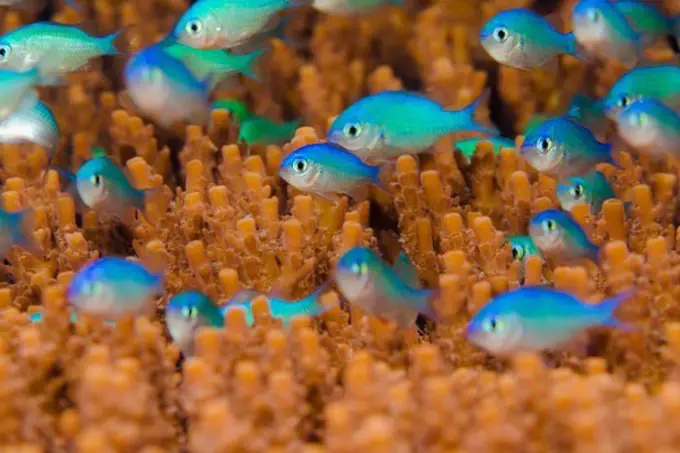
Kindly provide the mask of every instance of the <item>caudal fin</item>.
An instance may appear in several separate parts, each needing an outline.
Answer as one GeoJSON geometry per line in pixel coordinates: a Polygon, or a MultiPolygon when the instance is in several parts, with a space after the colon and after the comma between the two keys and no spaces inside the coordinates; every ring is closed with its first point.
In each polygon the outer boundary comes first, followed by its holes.
{"type": "Polygon", "coordinates": [[[631,298],[636,290],[633,289],[629,289],[599,303],[594,307],[601,313],[602,325],[609,326],[628,331],[634,330],[637,328],[630,324],[624,322],[617,318],[614,313],[621,303],[631,298]]]}
{"type": "Polygon", "coordinates": [[[257,70],[257,64],[260,58],[264,53],[268,49],[259,49],[252,52],[243,56],[242,65],[239,71],[251,79],[256,81],[260,81],[260,77],[257,70]]]}
{"type": "Polygon", "coordinates": [[[109,35],[100,38],[100,46],[102,54],[107,55],[122,55],[122,53],[118,48],[116,42],[125,30],[126,29],[121,29],[109,35]]]}
{"type": "Polygon", "coordinates": [[[500,131],[494,125],[490,124],[490,120],[485,120],[489,125],[481,124],[481,121],[475,119],[479,106],[487,102],[490,95],[490,89],[486,88],[479,97],[468,106],[461,110],[455,111],[448,111],[452,118],[451,132],[464,131],[477,131],[486,133],[492,135],[499,135],[500,131]]]}
{"type": "Polygon", "coordinates": [[[570,33],[563,34],[564,40],[564,49],[565,53],[575,57],[581,61],[588,62],[592,59],[585,49],[578,42],[575,37],[574,32],[570,33]]]}

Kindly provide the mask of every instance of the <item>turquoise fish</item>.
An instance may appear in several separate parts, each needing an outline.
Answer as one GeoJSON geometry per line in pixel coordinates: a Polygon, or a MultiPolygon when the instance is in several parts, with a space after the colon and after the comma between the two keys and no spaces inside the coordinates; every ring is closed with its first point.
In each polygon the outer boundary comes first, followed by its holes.
{"type": "Polygon", "coordinates": [[[643,98],[633,102],[617,116],[616,121],[619,135],[623,138],[626,143],[642,152],[658,157],[669,157],[680,158],[680,114],[676,111],[658,101],[651,98],[643,98]]]}
{"type": "Polygon", "coordinates": [[[528,70],[544,66],[550,62],[560,54],[568,54],[579,58],[583,58],[577,48],[575,38],[572,33],[561,33],[554,29],[544,18],[530,10],[522,8],[501,11],[486,22],[482,27],[479,38],[482,46],[489,55],[497,62],[517,69],[528,70]]]}
{"type": "Polygon", "coordinates": [[[230,114],[233,119],[240,123],[247,119],[254,118],[255,116],[248,108],[246,104],[242,101],[235,99],[222,99],[214,102],[212,106],[212,110],[216,110],[220,109],[227,110],[230,114]]]}
{"type": "Polygon", "coordinates": [[[0,209],[0,256],[5,257],[13,246],[17,246],[38,257],[42,257],[43,253],[34,238],[33,233],[35,227],[34,220],[34,212],[31,208],[16,212],[10,212],[0,209]]]}
{"type": "Polygon", "coordinates": [[[59,127],[53,114],[49,108],[42,102],[29,102],[23,104],[7,117],[0,121],[0,143],[10,144],[33,143],[41,146],[47,149],[48,159],[55,155],[58,148],[60,136],[59,127]]]}
{"type": "Polygon", "coordinates": [[[334,272],[335,280],[339,290],[350,303],[356,305],[369,314],[392,321],[399,327],[405,329],[412,327],[419,313],[432,318],[435,314],[431,304],[438,296],[438,291],[413,286],[409,280],[413,279],[412,273],[408,279],[401,276],[403,265],[392,267],[387,264],[370,248],[356,247],[347,251],[337,263],[334,272]]]}
{"type": "Polygon", "coordinates": [[[674,22],[673,18],[666,17],[661,11],[652,4],[646,1],[628,0],[617,0],[614,5],[625,17],[633,30],[642,36],[644,47],[648,47],[660,38],[666,36],[673,35],[673,30],[674,22]]]}
{"type": "Polygon", "coordinates": [[[0,68],[7,68],[22,71],[30,69],[36,65],[44,79],[57,79],[68,73],[85,68],[92,59],[107,55],[118,55],[122,53],[115,47],[115,42],[121,31],[102,37],[91,36],[76,26],[47,22],[37,22],[20,27],[0,36],[0,68]]]}
{"type": "Polygon", "coordinates": [[[616,318],[614,312],[620,304],[631,297],[633,291],[625,291],[611,298],[596,304],[584,303],[574,296],[565,292],[545,287],[523,287],[504,293],[494,298],[478,311],[467,326],[466,336],[469,341],[495,355],[503,357],[512,355],[519,352],[536,352],[559,349],[564,346],[578,334],[592,327],[609,326],[629,331],[633,328],[616,318]]]}
{"type": "Polygon", "coordinates": [[[567,117],[559,117],[545,122],[535,128],[530,135],[526,136],[520,150],[521,154],[534,169],[551,177],[558,178],[581,174],[588,172],[598,163],[607,163],[617,166],[612,156],[612,148],[611,144],[599,142],[590,130],[567,117]]]}
{"type": "Polygon", "coordinates": [[[466,108],[459,110],[447,110],[438,103],[420,94],[407,91],[386,91],[367,96],[357,101],[344,110],[333,122],[329,131],[329,141],[340,145],[352,152],[366,162],[375,163],[388,162],[403,154],[411,153],[415,154],[423,152],[445,135],[459,131],[477,131],[497,135],[498,130],[478,124],[473,117],[481,101],[486,98],[485,92],[466,108]]]}
{"type": "Polygon", "coordinates": [[[266,118],[252,116],[239,122],[239,130],[238,141],[250,145],[283,145],[291,140],[300,124],[299,119],[281,123],[274,122],[266,118]]]}
{"type": "Polygon", "coordinates": [[[570,214],[564,211],[553,209],[548,209],[537,214],[530,220],[529,234],[543,256],[548,256],[556,259],[561,262],[573,262],[588,259],[599,265],[599,247],[591,242],[582,228],[573,218],[570,214]]]}
{"type": "Polygon", "coordinates": [[[591,214],[596,215],[600,212],[602,205],[606,199],[617,198],[611,186],[605,177],[601,172],[595,170],[583,176],[572,176],[559,183],[557,187],[557,196],[562,208],[569,212],[575,205],[584,203],[589,206],[591,214]]]}
{"type": "Polygon", "coordinates": [[[165,310],[165,318],[169,333],[174,341],[185,355],[189,355],[193,354],[194,344],[194,337],[199,328],[204,327],[212,327],[219,328],[224,325],[224,321],[222,313],[217,305],[208,297],[199,291],[193,290],[184,291],[176,295],[169,300],[165,310]]]}
{"type": "Polygon", "coordinates": [[[672,65],[660,65],[658,66],[640,67],[630,70],[617,81],[601,101],[606,114],[610,119],[615,120],[621,110],[626,108],[635,100],[642,98],[650,98],[655,99],[678,111],[680,110],[680,71],[680,66],[672,65]]]}
{"type": "Polygon", "coordinates": [[[202,0],[195,3],[186,10],[174,27],[172,37],[180,43],[199,49],[228,49],[237,48],[275,30],[281,22],[280,13],[287,10],[310,4],[314,0],[202,0]]]}

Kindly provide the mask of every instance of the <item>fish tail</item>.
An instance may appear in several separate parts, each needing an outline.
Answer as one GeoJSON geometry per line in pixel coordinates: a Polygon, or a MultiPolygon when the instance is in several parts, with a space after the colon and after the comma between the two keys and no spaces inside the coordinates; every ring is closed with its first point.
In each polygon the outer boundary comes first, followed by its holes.
{"type": "Polygon", "coordinates": [[[417,269],[410,260],[405,251],[401,250],[393,265],[393,269],[398,276],[403,279],[404,282],[413,288],[420,289],[421,285],[417,269]]]}
{"type": "Polygon", "coordinates": [[[25,209],[25,210],[13,213],[14,221],[13,243],[37,257],[42,258],[44,257],[44,252],[35,239],[33,233],[36,227],[35,220],[35,212],[31,209],[25,209]]]}
{"type": "Polygon", "coordinates": [[[296,303],[298,306],[300,312],[310,316],[316,316],[322,314],[331,307],[324,306],[321,302],[321,296],[329,289],[332,284],[332,280],[328,279],[310,294],[296,303]]]}
{"type": "Polygon", "coordinates": [[[256,67],[259,59],[267,49],[265,48],[256,50],[244,56],[243,65],[241,69],[242,73],[253,80],[257,81],[261,80],[260,76],[257,72],[257,68],[256,67]]]}
{"type": "Polygon", "coordinates": [[[635,291],[634,289],[629,289],[601,302],[594,307],[602,314],[602,325],[614,327],[628,331],[635,330],[637,327],[622,321],[615,316],[614,313],[621,303],[629,299],[634,295],[635,291]]]}
{"type": "MultiPolygon", "coordinates": [[[[463,129],[483,132],[492,135],[497,135],[501,132],[493,125],[486,126],[476,121],[475,116],[478,112],[479,106],[487,102],[490,95],[490,89],[487,88],[468,106],[461,110],[447,110],[451,118],[451,132],[457,131],[463,129]]],[[[484,122],[491,123],[488,120],[484,122]]]]}
{"type": "Polygon", "coordinates": [[[117,39],[121,36],[125,29],[121,29],[111,34],[99,38],[100,42],[100,46],[102,51],[105,55],[122,55],[122,53],[117,47],[115,43],[117,39]]]}
{"type": "Polygon", "coordinates": [[[582,61],[586,62],[590,61],[590,58],[586,51],[577,41],[573,32],[569,33],[566,33],[562,35],[564,38],[564,49],[566,53],[577,58],[582,61]]]}

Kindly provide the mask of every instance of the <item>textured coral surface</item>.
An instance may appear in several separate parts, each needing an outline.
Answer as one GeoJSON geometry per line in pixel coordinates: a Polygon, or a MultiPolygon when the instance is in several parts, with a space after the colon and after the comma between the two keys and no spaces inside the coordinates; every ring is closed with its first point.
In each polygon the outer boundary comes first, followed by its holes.
{"type": "MultiPolygon", "coordinates": [[[[531,5],[521,0],[417,0],[361,18],[330,17],[305,8],[293,17],[288,32],[303,44],[295,48],[275,40],[263,64],[261,83],[249,80],[216,96],[243,98],[255,112],[280,121],[302,116],[304,125],[285,146],[254,147],[245,159],[226,111],[214,110],[210,128],[180,125],[170,134],[123,107],[121,72],[126,56],[97,60],[89,70],[71,75],[68,88],[42,88],[41,97],[54,111],[62,131],[61,166],[75,169],[90,156],[90,146],[99,143],[128,171],[138,189],[166,184],[168,198],[151,203],[131,228],[99,219],[91,211],[81,216],[53,170],[42,178],[47,159],[42,149],[27,145],[0,146],[2,201],[8,211],[31,205],[37,209],[35,236],[48,252],[43,260],[15,248],[3,263],[0,284],[0,451],[5,452],[361,452],[680,452],[680,230],[676,228],[678,164],[650,162],[623,149],[620,168],[602,166],[620,199],[606,201],[601,215],[592,216],[584,204],[573,209],[575,217],[604,249],[602,266],[558,267],[531,257],[524,272],[512,258],[505,236],[525,232],[530,215],[556,204],[555,181],[532,170],[509,148],[494,156],[489,143],[482,143],[469,164],[452,150],[452,136],[440,141],[433,156],[402,156],[397,162],[387,194],[374,190],[370,201],[332,203],[288,188],[277,176],[278,164],[292,149],[324,139],[329,120],[362,95],[400,87],[424,91],[447,106],[462,108],[489,86],[493,88],[488,112],[510,137],[519,134],[535,112],[559,112],[577,90],[600,97],[625,69],[616,65],[588,67],[566,56],[557,67],[527,72],[500,67],[486,56],[476,40],[481,23],[502,8],[531,5]],[[167,298],[184,289],[199,289],[222,303],[241,288],[284,288],[291,298],[301,297],[326,280],[341,252],[359,244],[393,257],[400,245],[417,266],[423,285],[442,288],[436,308],[443,322],[424,321],[407,332],[346,306],[336,291],[322,298],[331,309],[318,319],[297,318],[288,332],[269,317],[266,298],[255,300],[256,327],[249,329],[240,313],[229,312],[224,329],[203,329],[196,339],[196,355],[184,361],[168,337],[162,314],[167,298]],[[634,284],[638,293],[623,308],[621,317],[641,327],[637,332],[595,331],[564,353],[519,356],[504,362],[466,343],[462,330],[472,314],[496,294],[519,286],[524,273],[524,283],[550,282],[593,303],[634,284]],[[158,302],[158,316],[122,320],[114,327],[86,315],[71,325],[64,287],[75,270],[96,256],[138,255],[167,264],[166,296],[158,302]],[[43,323],[30,324],[28,314],[43,309],[43,323]],[[628,217],[623,208],[626,201],[633,203],[628,217]]],[[[101,35],[125,26],[128,53],[161,39],[188,4],[186,0],[79,0],[88,7],[88,19],[65,6],[54,13],[54,21],[80,23],[101,35]]],[[[0,26],[4,32],[35,19],[28,13],[1,11],[0,26]]],[[[571,1],[546,12],[566,31],[571,1]]],[[[650,58],[666,59],[669,51],[663,46],[649,50],[650,58]]],[[[680,14],[680,3],[668,0],[668,8],[680,14]]]]}

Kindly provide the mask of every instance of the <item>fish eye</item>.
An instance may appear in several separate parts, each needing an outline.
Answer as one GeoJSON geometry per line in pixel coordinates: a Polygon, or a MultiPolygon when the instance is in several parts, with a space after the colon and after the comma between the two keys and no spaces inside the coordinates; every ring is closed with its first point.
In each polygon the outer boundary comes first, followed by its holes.
{"type": "Polygon", "coordinates": [[[525,254],[524,249],[517,245],[512,247],[512,256],[514,260],[522,260],[525,254]]]}
{"type": "Polygon", "coordinates": [[[294,171],[298,173],[302,173],[305,172],[308,166],[307,161],[303,159],[297,159],[293,162],[292,166],[294,171]]]}
{"type": "Polygon", "coordinates": [[[368,266],[366,263],[362,262],[356,262],[351,265],[351,271],[356,274],[362,275],[366,274],[368,270],[368,266]]]}
{"type": "Polygon", "coordinates": [[[197,35],[202,32],[203,25],[201,21],[199,20],[190,20],[186,25],[185,30],[191,35],[197,35]]]}
{"type": "Polygon", "coordinates": [[[193,319],[197,317],[198,313],[198,311],[196,307],[192,305],[193,306],[187,306],[183,307],[182,311],[182,315],[187,318],[193,319]]]}
{"type": "Polygon", "coordinates": [[[0,45],[0,59],[4,60],[9,57],[9,56],[11,53],[11,47],[8,45],[0,45]]]}
{"type": "Polygon", "coordinates": [[[97,173],[91,176],[90,180],[93,186],[98,187],[101,185],[102,180],[101,175],[97,173]]]}
{"type": "Polygon", "coordinates": [[[497,27],[493,32],[493,38],[497,41],[502,43],[503,42],[508,38],[508,30],[504,27],[497,27]]]}
{"type": "Polygon", "coordinates": [[[553,231],[556,227],[556,223],[552,220],[550,219],[543,221],[543,227],[544,231],[549,232],[553,231]]]}
{"type": "Polygon", "coordinates": [[[624,108],[626,108],[630,103],[631,99],[629,96],[625,95],[619,99],[617,103],[619,107],[624,108]]]}
{"type": "Polygon", "coordinates": [[[584,195],[584,187],[582,184],[578,184],[574,186],[572,191],[575,198],[579,199],[580,198],[584,195]]]}
{"type": "Polygon", "coordinates": [[[488,333],[495,332],[501,332],[504,328],[504,323],[500,320],[495,317],[491,317],[484,321],[483,330],[488,333]]]}
{"type": "Polygon", "coordinates": [[[542,137],[538,139],[537,144],[538,149],[543,153],[545,153],[550,149],[552,145],[552,141],[548,138],[546,137],[542,137]]]}
{"type": "Polygon", "coordinates": [[[355,138],[361,134],[362,130],[361,126],[357,124],[349,124],[344,127],[343,132],[345,135],[351,137],[351,138],[355,138]]]}
{"type": "Polygon", "coordinates": [[[587,16],[590,21],[595,22],[599,21],[601,17],[601,14],[599,10],[595,9],[589,9],[587,12],[587,16]]]}

